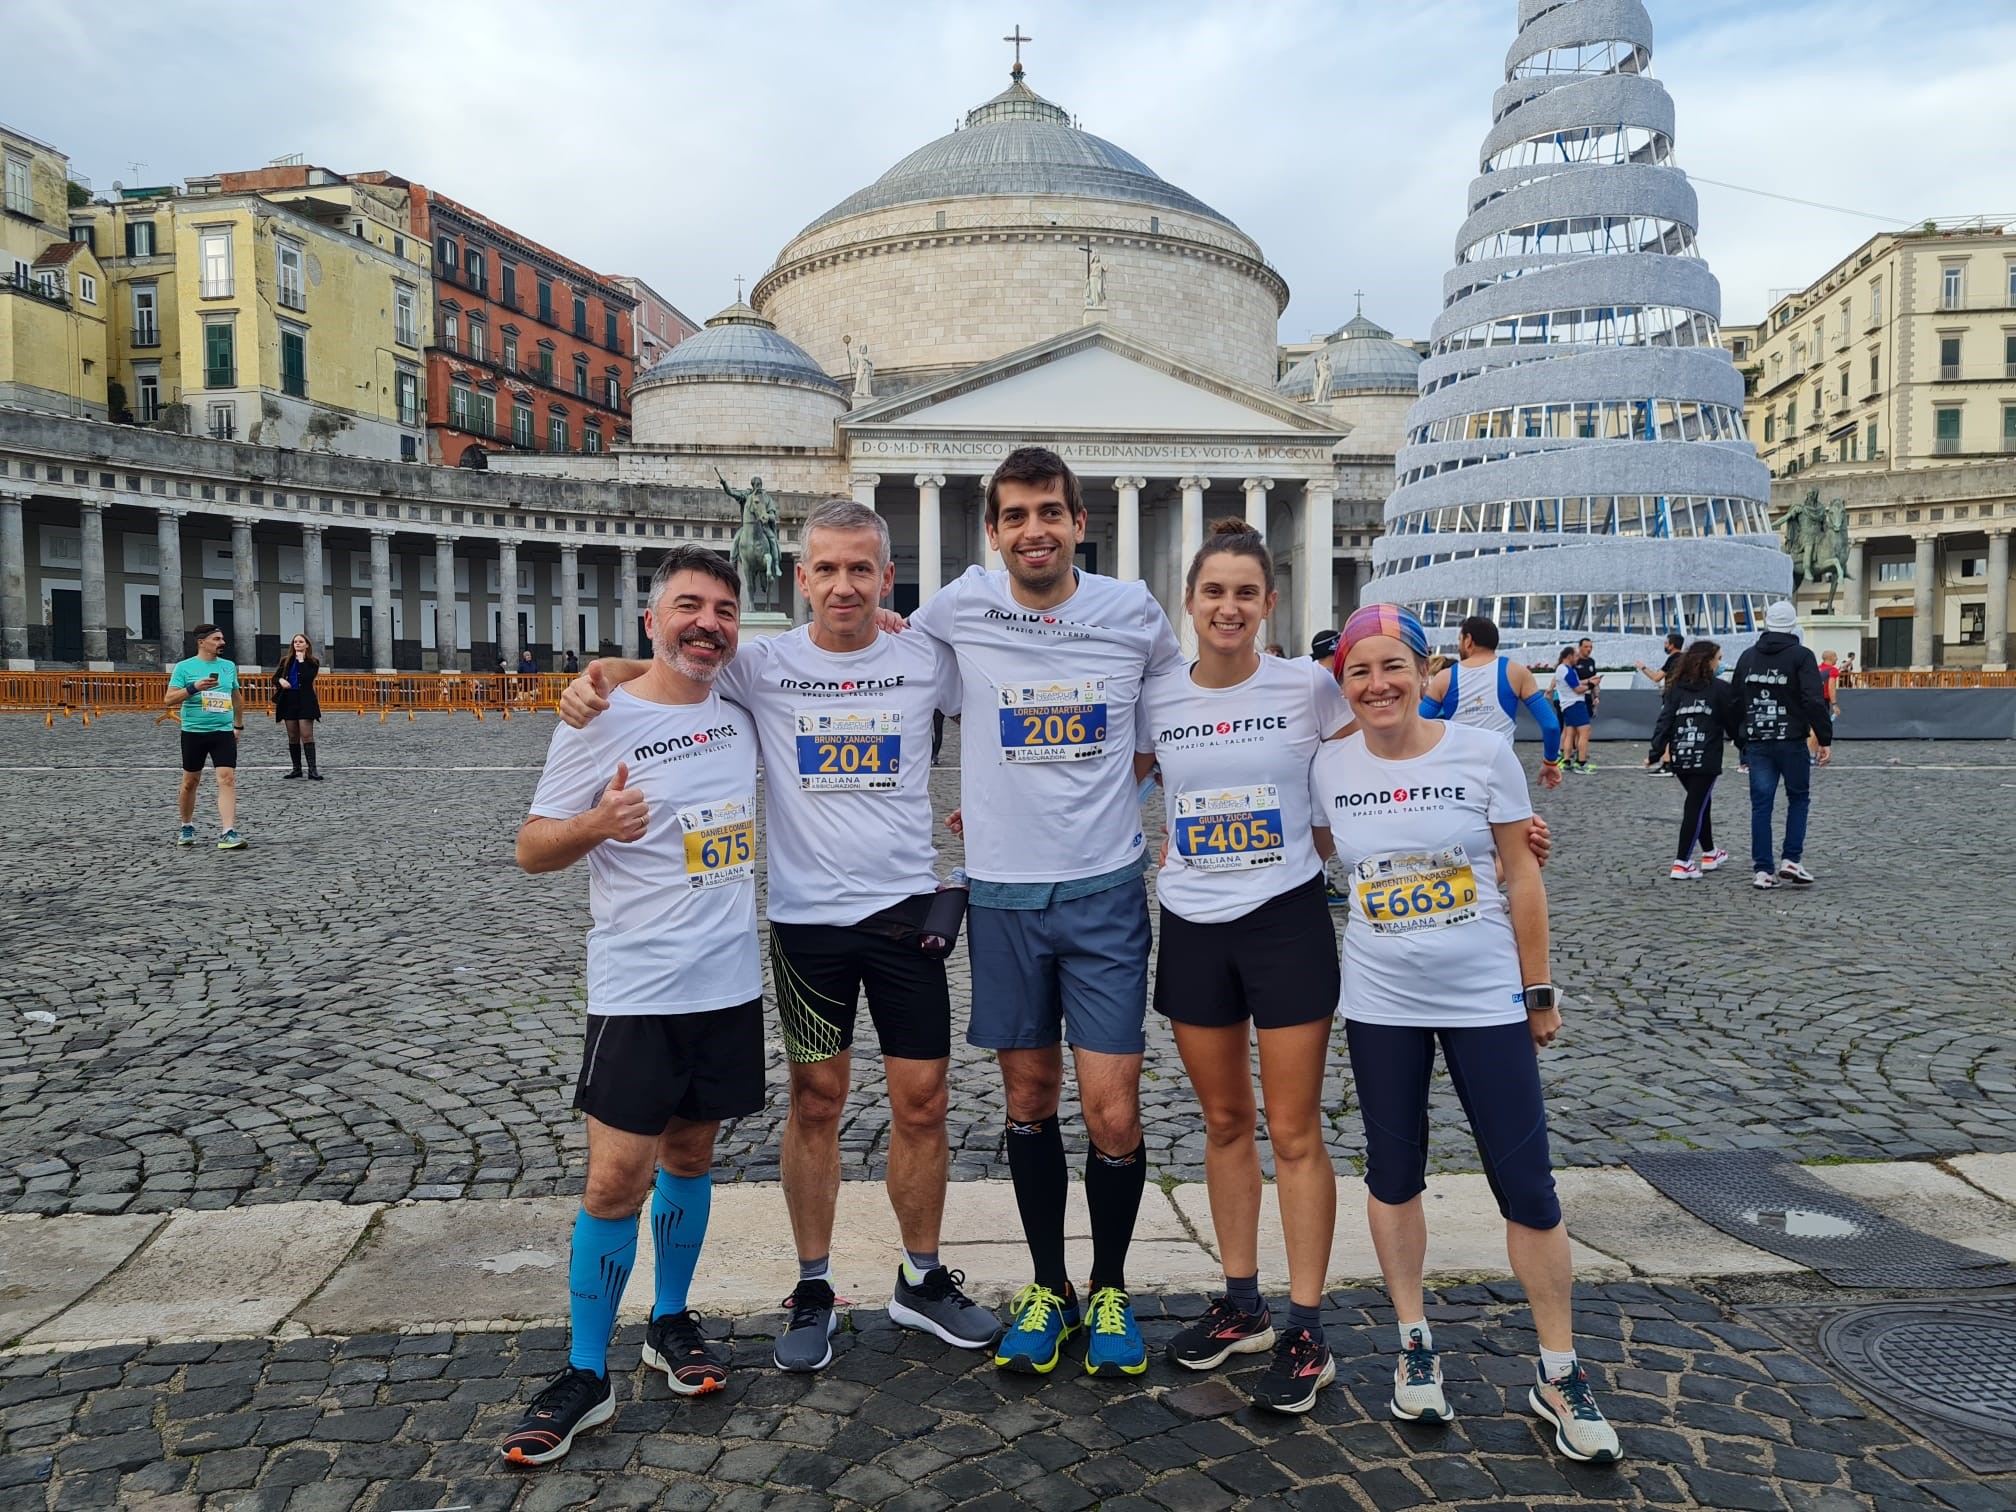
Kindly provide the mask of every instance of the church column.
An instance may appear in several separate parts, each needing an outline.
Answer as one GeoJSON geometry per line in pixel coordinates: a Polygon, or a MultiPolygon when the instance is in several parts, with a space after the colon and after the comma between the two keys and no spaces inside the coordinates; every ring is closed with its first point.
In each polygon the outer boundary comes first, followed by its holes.
{"type": "Polygon", "coordinates": [[[80,562],[83,656],[88,669],[100,671],[110,671],[106,625],[106,591],[103,522],[103,505],[95,499],[87,499],[80,504],[80,562]]]}
{"type": "Polygon", "coordinates": [[[28,651],[25,538],[22,497],[14,495],[0,496],[0,639],[0,649],[7,670],[33,670],[28,651]]]}
{"type": "Polygon", "coordinates": [[[517,542],[507,538],[499,542],[499,589],[497,645],[499,658],[508,670],[515,671],[521,647],[518,626],[518,569],[517,542]]]}
{"type": "Polygon", "coordinates": [[[1242,485],[1245,495],[1245,517],[1265,542],[1268,534],[1268,495],[1274,484],[1273,478],[1246,478],[1242,485]]]}
{"type": "Polygon", "coordinates": [[[850,480],[850,488],[854,501],[871,510],[876,510],[876,490],[881,480],[878,474],[866,473],[854,475],[850,480]]]}
{"type": "MultiPolygon", "coordinates": [[[[328,640],[325,607],[324,525],[318,523],[302,523],[303,633],[324,665],[334,667],[333,648],[328,640]]],[[[166,645],[169,634],[168,605],[168,584],[170,579],[169,540],[170,527],[164,514],[160,560],[162,594],[161,618],[165,660],[170,658],[166,645]]],[[[175,566],[176,637],[179,644],[181,632],[179,525],[176,529],[175,566]]]]}
{"type": "Polygon", "coordinates": [[[563,660],[566,652],[573,649],[583,662],[589,657],[589,648],[579,644],[580,635],[579,590],[579,547],[564,544],[560,551],[560,634],[557,649],[563,660]]]}
{"type": "Polygon", "coordinates": [[[1985,621],[1985,670],[2005,670],[2007,665],[2007,640],[2010,579],[2010,528],[2004,527],[1989,532],[1988,545],[1985,621]]]}
{"type": "Polygon", "coordinates": [[[1302,606],[1301,644],[1305,651],[1319,631],[1335,627],[1332,576],[1334,556],[1334,486],[1328,478],[1308,480],[1304,488],[1302,527],[1297,577],[1302,606]]]}
{"type": "Polygon", "coordinates": [[[1914,592],[1911,663],[1913,670],[1931,670],[1933,666],[1939,597],[1937,590],[1937,537],[1928,532],[1915,540],[1914,592]]]}
{"type": "Polygon", "coordinates": [[[1185,656],[1194,656],[1196,652],[1195,630],[1188,617],[1180,612],[1183,579],[1203,540],[1203,498],[1212,481],[1202,475],[1190,475],[1179,479],[1181,494],[1180,535],[1173,600],[1179,607],[1173,611],[1185,656]]]}
{"type": "Polygon", "coordinates": [[[389,530],[373,529],[369,534],[372,643],[373,672],[390,675],[395,669],[394,644],[395,623],[392,597],[389,530]]]}
{"type": "MultiPolygon", "coordinates": [[[[170,667],[183,658],[185,628],[180,523],[183,511],[163,507],[157,515],[157,568],[158,616],[160,636],[159,656],[164,666],[170,667]]],[[[319,540],[317,562],[319,567],[319,540]]]]}
{"type": "Polygon", "coordinates": [[[1142,529],[1140,492],[1147,484],[1145,477],[1122,477],[1115,480],[1117,499],[1117,552],[1116,577],[1127,582],[1141,578],[1141,547],[1142,529]]]}
{"type": "Polygon", "coordinates": [[[622,623],[619,643],[622,647],[624,656],[634,658],[640,655],[638,622],[639,616],[637,579],[638,551],[636,547],[622,547],[619,552],[619,600],[622,623]]]}
{"type": "Polygon", "coordinates": [[[984,568],[990,571],[1003,567],[1002,558],[994,546],[987,528],[986,516],[987,510],[986,491],[989,475],[982,475],[977,480],[977,492],[974,507],[978,529],[977,556],[984,568]]]}
{"type": "Polygon", "coordinates": [[[947,481],[943,473],[916,474],[914,482],[919,492],[918,567],[918,601],[920,605],[930,599],[942,584],[943,560],[941,490],[947,481]]]}
{"type": "Polygon", "coordinates": [[[260,609],[257,588],[257,561],[251,521],[234,519],[231,525],[234,616],[234,632],[229,650],[234,661],[249,663],[258,662],[257,641],[260,629],[260,609]]]}
{"type": "Polygon", "coordinates": [[[1865,543],[1853,540],[1850,544],[1847,564],[1849,576],[1845,589],[1847,599],[1846,610],[1847,614],[1859,620],[1867,615],[1868,594],[1864,578],[1865,566],[1865,543]]]}
{"type": "Polygon", "coordinates": [[[456,608],[455,557],[455,535],[438,534],[435,541],[435,634],[438,671],[445,672],[468,670],[463,664],[459,648],[459,635],[456,608]]]}

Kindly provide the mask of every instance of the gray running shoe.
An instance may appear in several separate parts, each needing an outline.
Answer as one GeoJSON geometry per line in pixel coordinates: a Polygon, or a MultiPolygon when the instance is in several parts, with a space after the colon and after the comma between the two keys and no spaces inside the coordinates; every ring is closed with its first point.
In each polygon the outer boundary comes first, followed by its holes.
{"type": "Polygon", "coordinates": [[[1445,1396],[1438,1352],[1424,1342],[1420,1332],[1410,1332],[1408,1346],[1396,1363],[1390,1410],[1395,1418],[1407,1421],[1450,1422],[1454,1417],[1445,1396]]]}
{"type": "Polygon", "coordinates": [[[1618,1437],[1596,1405],[1586,1373],[1578,1363],[1570,1373],[1552,1381],[1544,1377],[1536,1364],[1536,1385],[1529,1389],[1529,1406],[1554,1427],[1557,1447],[1563,1454],[1578,1461],[1609,1464],[1622,1458],[1618,1437]]]}
{"type": "Polygon", "coordinates": [[[901,1326],[932,1334],[948,1344],[969,1350],[991,1347],[1001,1335],[1001,1326],[994,1312],[975,1303],[962,1292],[964,1273],[940,1266],[930,1270],[915,1287],[909,1284],[903,1266],[899,1265],[889,1310],[891,1320],[901,1326]]]}
{"type": "Polygon", "coordinates": [[[789,1310],[786,1329],[777,1339],[773,1358],[777,1368],[788,1372],[807,1373],[824,1369],[832,1360],[831,1338],[839,1326],[835,1310],[835,1295],[829,1282],[821,1280],[801,1280],[794,1295],[785,1300],[784,1306],[789,1310]]]}

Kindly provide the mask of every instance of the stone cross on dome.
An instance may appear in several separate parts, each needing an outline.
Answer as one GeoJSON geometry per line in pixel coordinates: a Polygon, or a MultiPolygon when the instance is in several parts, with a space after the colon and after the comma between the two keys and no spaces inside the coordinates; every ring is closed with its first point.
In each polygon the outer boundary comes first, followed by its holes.
{"type": "Polygon", "coordinates": [[[742,302],[742,287],[744,280],[743,275],[736,275],[734,281],[736,285],[736,301],[738,304],[742,302]]]}
{"type": "Polygon", "coordinates": [[[1020,58],[1020,48],[1023,43],[1036,40],[1032,37],[1021,33],[1018,21],[1011,33],[1001,39],[1011,42],[1015,47],[1014,62],[1011,72],[1011,78],[1019,84],[1024,79],[1024,72],[1020,58]]]}

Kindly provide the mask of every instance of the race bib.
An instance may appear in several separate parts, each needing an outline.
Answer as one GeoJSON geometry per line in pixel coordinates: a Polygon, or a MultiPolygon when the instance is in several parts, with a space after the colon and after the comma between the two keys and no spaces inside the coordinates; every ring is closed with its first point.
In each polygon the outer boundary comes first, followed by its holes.
{"type": "Polygon", "coordinates": [[[1173,849],[1189,867],[1206,872],[1233,871],[1276,864],[1284,860],[1284,838],[1279,789],[1272,784],[1178,793],[1173,806],[1171,828],[1173,849]]]}
{"type": "Polygon", "coordinates": [[[204,690],[200,695],[200,707],[205,713],[232,713],[233,696],[231,692],[218,689],[204,690]]]}
{"type": "Polygon", "coordinates": [[[852,791],[894,792],[898,786],[901,737],[901,714],[899,710],[828,711],[800,710],[796,715],[796,745],[799,785],[805,791],[829,792],[852,791]]]}
{"type": "Polygon", "coordinates": [[[1069,682],[1001,685],[997,688],[1002,760],[1008,763],[1058,762],[1097,758],[1103,754],[1108,722],[1105,678],[1069,682]]]}
{"type": "Polygon", "coordinates": [[[1469,922],[1478,917],[1476,877],[1467,854],[1461,845],[1426,853],[1399,853],[1364,858],[1354,869],[1354,881],[1363,916],[1379,934],[1404,935],[1469,922]]]}
{"type": "Polygon", "coordinates": [[[755,799],[747,797],[693,806],[677,811],[676,819],[683,836],[685,874],[690,888],[699,890],[753,879],[754,823],[755,799]]]}

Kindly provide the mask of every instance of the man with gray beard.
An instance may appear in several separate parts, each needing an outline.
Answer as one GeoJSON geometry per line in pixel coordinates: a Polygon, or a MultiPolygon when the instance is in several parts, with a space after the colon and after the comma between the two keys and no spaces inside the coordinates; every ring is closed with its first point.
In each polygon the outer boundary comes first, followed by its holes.
{"type": "Polygon", "coordinates": [[[568,1365],[537,1393],[501,1450],[515,1464],[546,1464],[567,1454],[577,1431],[607,1421],[616,1411],[606,1352],[635,1256],[639,1207],[650,1198],[657,1287],[642,1356],[680,1396],[717,1391],[726,1383],[725,1362],[706,1343],[687,1296],[710,1215],[712,1153],[720,1121],[756,1113],[764,1103],[764,1054],[754,877],[757,741],[748,712],[718,696],[712,683],[736,655],[740,582],[732,565],[707,548],[684,544],[668,553],[654,574],[645,627],[655,653],[647,672],[613,695],[608,714],[589,729],[558,728],[517,846],[518,864],[529,873],[558,871],[586,858],[590,869],[586,1043],[573,1106],[587,1115],[588,1171],[570,1248],[571,1335],[568,1365]]]}

